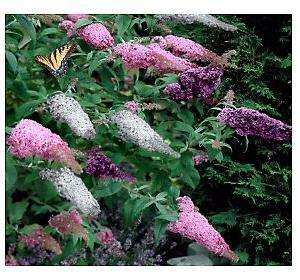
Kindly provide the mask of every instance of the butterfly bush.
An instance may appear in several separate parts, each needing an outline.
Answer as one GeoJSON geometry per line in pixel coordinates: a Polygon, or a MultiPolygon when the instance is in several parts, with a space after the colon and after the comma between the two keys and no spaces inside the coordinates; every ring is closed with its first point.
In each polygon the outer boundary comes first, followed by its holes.
{"type": "Polygon", "coordinates": [[[61,139],[59,135],[52,133],[50,129],[44,127],[40,124],[32,120],[28,119],[23,119],[13,128],[10,135],[6,140],[7,145],[9,145],[9,149],[11,153],[15,156],[20,158],[24,158],[32,156],[37,156],[43,159],[48,160],[52,160],[60,162],[71,168],[74,172],[79,173],[83,172],[79,163],[75,159],[71,150],[66,142],[61,139]]]}
{"type": "Polygon", "coordinates": [[[11,255],[6,255],[5,258],[5,266],[18,266],[19,264],[15,257],[11,255]]]}
{"type": "Polygon", "coordinates": [[[199,164],[200,166],[203,162],[207,162],[209,159],[208,155],[204,152],[202,152],[197,155],[193,157],[194,165],[198,166],[199,164]]]}
{"type": "Polygon", "coordinates": [[[164,37],[162,36],[157,36],[152,39],[152,41],[158,44],[161,48],[169,51],[176,56],[181,56],[192,61],[209,61],[219,65],[226,66],[227,62],[226,58],[219,56],[215,53],[207,49],[201,45],[189,39],[172,35],[168,35],[164,37]]]}
{"type": "Polygon", "coordinates": [[[237,27],[219,20],[215,17],[207,14],[163,14],[161,15],[155,15],[154,17],[160,21],[162,22],[165,21],[170,21],[175,22],[181,24],[186,24],[201,23],[210,27],[220,28],[226,31],[230,31],[233,32],[237,30],[237,27]]]}
{"type": "Polygon", "coordinates": [[[123,43],[117,45],[112,49],[115,55],[120,57],[123,61],[125,66],[129,69],[136,69],[141,68],[145,69],[151,67],[155,69],[157,73],[163,74],[164,73],[178,73],[197,66],[182,58],[178,57],[174,55],[170,52],[162,49],[158,44],[154,43],[147,46],[135,43],[123,43]]]}
{"type": "Polygon", "coordinates": [[[85,228],[81,225],[83,221],[80,215],[76,210],[73,210],[68,213],[65,213],[59,214],[50,218],[48,223],[58,231],[63,234],[77,234],[81,236],[86,242],[88,237],[88,233],[85,228]]]}
{"type": "Polygon", "coordinates": [[[292,135],[292,127],[287,125],[280,121],[270,117],[267,115],[256,110],[245,108],[244,107],[235,109],[229,108],[225,108],[221,110],[217,117],[220,122],[227,124],[231,127],[235,129],[236,133],[242,136],[257,136],[261,137],[265,139],[274,140],[287,140],[291,139],[292,135]]]}
{"type": "Polygon", "coordinates": [[[57,170],[48,169],[44,169],[39,173],[40,177],[44,180],[48,180],[52,182],[60,196],[70,201],[71,204],[73,205],[83,213],[89,215],[93,216],[97,216],[100,212],[100,207],[98,203],[94,198],[85,185],[81,178],[77,176],[67,168],[61,168],[57,170]]]}
{"type": "Polygon", "coordinates": [[[114,39],[106,27],[100,23],[93,23],[82,27],[77,30],[77,34],[88,44],[97,49],[103,50],[112,47],[114,44],[114,39]]]}
{"type": "Polygon", "coordinates": [[[118,166],[113,163],[111,159],[104,154],[98,147],[95,147],[88,152],[85,171],[87,174],[92,175],[101,179],[105,179],[110,178],[117,180],[121,180],[125,181],[134,182],[135,178],[129,174],[120,169],[118,166]]]}
{"type": "Polygon", "coordinates": [[[59,23],[59,28],[60,28],[67,32],[67,36],[70,37],[74,36],[76,34],[76,30],[75,23],[73,21],[69,20],[64,20],[59,23]]]}
{"type": "Polygon", "coordinates": [[[138,69],[140,68],[145,69],[149,67],[153,64],[153,60],[151,52],[146,46],[136,43],[124,42],[126,43],[120,43],[113,47],[113,51],[115,55],[121,57],[122,60],[127,69],[138,69]]]}
{"type": "Polygon", "coordinates": [[[110,244],[114,242],[116,240],[114,234],[113,236],[113,232],[109,229],[106,229],[101,231],[96,234],[97,239],[103,244],[110,244]]]}
{"type": "Polygon", "coordinates": [[[194,205],[192,201],[187,195],[183,197],[179,197],[177,200],[179,211],[179,216],[178,221],[170,222],[168,226],[168,230],[174,233],[178,233],[183,236],[190,239],[195,241],[206,248],[210,251],[217,255],[227,258],[231,260],[237,260],[238,258],[225,241],[220,234],[220,233],[215,230],[212,225],[210,225],[207,219],[196,210],[194,205]]]}
{"type": "Polygon", "coordinates": [[[132,111],[130,112],[136,113],[138,112],[140,108],[139,104],[135,101],[129,101],[124,104],[124,108],[127,108],[125,109],[132,111]]]}
{"type": "Polygon", "coordinates": [[[51,115],[58,121],[67,123],[75,135],[79,136],[86,139],[94,139],[96,134],[95,130],[92,123],[89,118],[89,117],[83,110],[81,106],[78,101],[71,97],[69,97],[62,93],[58,93],[48,99],[47,106],[49,110],[51,115]]]}
{"type": "Polygon", "coordinates": [[[67,14],[65,17],[66,19],[71,21],[75,23],[79,20],[82,19],[87,18],[90,16],[87,14],[67,14]]]}
{"type": "Polygon", "coordinates": [[[213,65],[211,65],[204,67],[200,67],[193,69],[188,70],[178,75],[179,80],[178,83],[173,83],[166,86],[164,92],[169,95],[171,99],[179,101],[180,100],[188,100],[198,98],[200,98],[209,103],[211,102],[212,94],[215,89],[220,85],[222,76],[224,71],[222,67],[213,65]]]}
{"type": "Polygon", "coordinates": [[[154,151],[172,156],[172,157],[179,158],[180,154],[171,149],[168,144],[165,143],[161,136],[152,129],[148,123],[135,114],[128,110],[123,110],[111,114],[110,118],[110,122],[116,124],[118,128],[118,135],[120,139],[126,142],[131,142],[149,151],[154,151]]]}
{"type": "Polygon", "coordinates": [[[170,52],[163,49],[157,43],[153,43],[148,46],[148,47],[152,52],[153,62],[153,66],[156,71],[160,74],[169,73],[179,73],[187,70],[193,68],[197,67],[196,65],[182,58],[178,57],[174,55],[170,52]]]}
{"type": "Polygon", "coordinates": [[[39,246],[44,249],[51,251],[57,254],[58,255],[62,253],[59,243],[49,234],[45,233],[43,227],[39,227],[35,229],[28,235],[22,235],[19,237],[20,241],[24,243],[27,248],[31,249],[37,246],[39,246]]]}

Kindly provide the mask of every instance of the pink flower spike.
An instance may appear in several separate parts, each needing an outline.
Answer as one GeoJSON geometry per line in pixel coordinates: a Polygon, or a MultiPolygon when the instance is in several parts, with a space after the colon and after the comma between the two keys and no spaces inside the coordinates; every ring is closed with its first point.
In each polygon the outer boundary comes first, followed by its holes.
{"type": "Polygon", "coordinates": [[[167,73],[180,73],[190,69],[195,68],[198,66],[182,58],[178,57],[174,55],[170,52],[163,49],[158,44],[154,43],[153,43],[148,46],[148,47],[151,51],[153,60],[153,66],[160,74],[167,73]]]}
{"type": "Polygon", "coordinates": [[[67,32],[67,36],[70,37],[71,37],[76,34],[76,32],[75,23],[73,21],[67,20],[63,20],[63,21],[59,23],[59,27],[65,31],[67,32]]]}
{"type": "Polygon", "coordinates": [[[125,103],[124,106],[127,109],[134,113],[136,113],[140,108],[139,104],[135,101],[129,101],[125,103]]]}
{"type": "Polygon", "coordinates": [[[23,235],[19,237],[20,241],[24,243],[27,248],[33,248],[36,246],[40,246],[45,249],[53,252],[57,254],[58,255],[62,253],[59,243],[49,234],[45,233],[43,227],[39,227],[34,230],[27,236],[23,235]]]}
{"type": "Polygon", "coordinates": [[[112,47],[114,44],[114,40],[110,33],[105,26],[100,23],[93,23],[82,27],[77,30],[77,34],[88,44],[97,49],[103,50],[112,47]]]}
{"type": "Polygon", "coordinates": [[[111,230],[110,229],[106,229],[106,230],[101,231],[96,234],[97,239],[103,244],[110,244],[116,241],[116,240],[111,230]]]}
{"type": "Polygon", "coordinates": [[[138,69],[140,68],[145,69],[152,65],[153,64],[152,59],[151,52],[146,46],[136,43],[130,43],[126,42],[126,43],[117,44],[113,49],[114,54],[122,58],[123,61],[127,69],[138,69]]]}
{"type": "Polygon", "coordinates": [[[15,156],[20,158],[24,158],[32,156],[37,156],[43,159],[48,160],[52,160],[60,162],[66,165],[71,168],[74,172],[79,173],[83,172],[79,164],[75,159],[71,150],[66,142],[61,139],[59,135],[52,133],[50,129],[44,127],[40,124],[32,120],[28,119],[22,119],[12,130],[10,136],[6,139],[6,143],[9,147],[10,152],[15,156]]]}
{"type": "Polygon", "coordinates": [[[180,211],[178,220],[174,222],[170,222],[168,226],[168,230],[174,233],[178,233],[185,237],[195,241],[217,255],[222,256],[231,260],[232,261],[237,261],[238,258],[225,241],[222,237],[219,232],[214,229],[212,225],[210,225],[207,219],[196,210],[192,200],[187,196],[177,198],[179,210],[180,211]]]}
{"type": "Polygon", "coordinates": [[[67,14],[66,16],[66,20],[67,19],[75,23],[79,20],[84,18],[88,18],[90,16],[87,14],[67,14]]]}
{"type": "Polygon", "coordinates": [[[49,222],[49,225],[57,229],[60,233],[65,234],[77,234],[81,236],[87,242],[88,234],[87,232],[82,225],[82,219],[79,213],[75,210],[74,210],[69,213],[64,214],[59,214],[50,218],[49,222]]]}

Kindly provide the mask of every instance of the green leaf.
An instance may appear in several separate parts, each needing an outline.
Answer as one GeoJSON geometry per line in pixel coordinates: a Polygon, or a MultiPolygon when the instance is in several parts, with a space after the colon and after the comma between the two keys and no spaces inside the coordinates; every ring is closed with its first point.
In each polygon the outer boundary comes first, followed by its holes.
{"type": "Polygon", "coordinates": [[[193,167],[190,168],[184,169],[183,170],[183,176],[181,178],[187,185],[194,189],[197,187],[200,181],[200,176],[197,170],[193,167]]]}
{"type": "Polygon", "coordinates": [[[224,225],[224,224],[232,227],[232,226],[236,225],[236,216],[234,212],[230,210],[226,212],[221,212],[212,216],[209,217],[213,224],[224,225]]]}
{"type": "Polygon", "coordinates": [[[15,183],[17,179],[17,171],[15,167],[15,162],[13,158],[8,154],[6,154],[5,165],[5,175],[6,191],[9,190],[11,190],[15,183]]]}
{"type": "Polygon", "coordinates": [[[95,242],[96,240],[95,234],[94,232],[90,232],[89,231],[88,236],[87,244],[91,251],[93,251],[95,242]]]}
{"type": "Polygon", "coordinates": [[[178,112],[177,115],[181,120],[191,126],[193,125],[194,121],[194,117],[193,113],[187,110],[182,110],[178,112]]]}
{"type": "Polygon", "coordinates": [[[165,234],[169,221],[164,220],[160,219],[156,219],[154,222],[154,235],[156,244],[158,244],[161,239],[165,234]]]}
{"type": "Polygon", "coordinates": [[[174,124],[174,129],[178,131],[188,132],[189,133],[193,133],[194,131],[193,127],[188,124],[184,123],[185,122],[175,121],[174,124]]]}
{"type": "Polygon", "coordinates": [[[123,214],[125,226],[127,226],[127,227],[132,224],[133,220],[133,216],[132,214],[135,201],[135,200],[130,198],[124,203],[123,210],[123,214]]]}
{"type": "Polygon", "coordinates": [[[15,15],[15,17],[17,20],[26,31],[27,32],[34,43],[36,42],[36,32],[35,28],[33,24],[26,16],[22,15],[15,15]]]}
{"type": "Polygon", "coordinates": [[[27,208],[29,204],[28,202],[24,200],[24,201],[14,203],[9,206],[9,211],[8,215],[11,223],[15,223],[19,221],[23,216],[26,211],[27,208]]]}
{"type": "Polygon", "coordinates": [[[5,51],[6,57],[6,58],[11,69],[14,73],[17,73],[18,71],[18,62],[16,57],[13,53],[9,51],[5,51]]]}
{"type": "Polygon", "coordinates": [[[134,86],[134,88],[137,93],[138,94],[142,96],[147,97],[153,94],[154,88],[153,86],[145,84],[144,82],[139,81],[138,80],[134,86]]]}
{"type": "Polygon", "coordinates": [[[123,36],[123,34],[127,31],[130,26],[131,22],[131,16],[127,15],[118,15],[115,20],[117,28],[117,35],[119,36],[123,36]]]}
{"type": "Polygon", "coordinates": [[[95,197],[97,198],[110,196],[117,193],[118,192],[122,189],[122,187],[120,182],[110,182],[106,184],[98,184],[98,188],[100,188],[101,189],[97,189],[94,193],[95,197]]]}
{"type": "Polygon", "coordinates": [[[57,28],[51,27],[53,28],[46,28],[39,33],[40,38],[44,37],[44,36],[56,34],[59,32],[58,28],[57,28]]]}
{"type": "Polygon", "coordinates": [[[26,45],[32,40],[29,33],[24,29],[23,33],[23,37],[21,41],[19,42],[18,47],[20,49],[21,49],[26,45]]]}
{"type": "Polygon", "coordinates": [[[79,19],[75,24],[75,26],[77,29],[90,24],[94,22],[86,18],[81,18],[83,19],[79,19]]]}
{"type": "Polygon", "coordinates": [[[16,111],[16,115],[17,119],[21,119],[33,113],[38,106],[39,105],[45,101],[40,99],[39,100],[35,100],[29,101],[25,103],[18,107],[17,107],[16,111]]]}
{"type": "Polygon", "coordinates": [[[147,208],[152,204],[155,202],[149,200],[151,199],[148,197],[143,197],[141,198],[136,199],[135,204],[134,204],[132,212],[134,219],[138,219],[140,216],[143,210],[147,208]]]}

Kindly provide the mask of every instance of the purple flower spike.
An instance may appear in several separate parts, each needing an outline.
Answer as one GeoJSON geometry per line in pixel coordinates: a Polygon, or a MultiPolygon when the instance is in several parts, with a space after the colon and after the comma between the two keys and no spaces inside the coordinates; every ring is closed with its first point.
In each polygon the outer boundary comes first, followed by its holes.
{"type": "Polygon", "coordinates": [[[98,147],[95,147],[88,152],[88,155],[86,165],[86,170],[85,168],[86,173],[102,179],[106,179],[111,178],[117,180],[133,182],[135,181],[135,178],[131,175],[121,170],[118,166],[114,164],[110,158],[105,155],[104,154],[98,147]]]}
{"type": "Polygon", "coordinates": [[[188,100],[198,98],[204,99],[207,103],[210,103],[212,92],[219,86],[221,82],[221,78],[223,74],[223,68],[218,66],[210,65],[206,67],[200,67],[188,70],[184,72],[179,75],[179,82],[168,85],[165,89],[165,93],[169,95],[173,100],[188,100]]]}
{"type": "Polygon", "coordinates": [[[292,127],[287,125],[280,121],[270,117],[267,115],[256,110],[246,108],[242,107],[237,109],[225,108],[219,113],[217,117],[220,122],[228,124],[230,127],[234,128],[237,133],[242,136],[252,135],[261,137],[265,139],[276,140],[289,140],[292,136],[292,127]]]}

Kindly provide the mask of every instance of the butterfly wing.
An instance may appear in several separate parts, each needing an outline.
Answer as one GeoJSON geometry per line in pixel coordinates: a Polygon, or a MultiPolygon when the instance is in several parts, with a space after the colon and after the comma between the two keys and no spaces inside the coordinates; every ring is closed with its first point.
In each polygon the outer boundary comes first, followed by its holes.
{"type": "Polygon", "coordinates": [[[50,55],[49,57],[43,56],[36,56],[35,61],[36,59],[36,62],[47,68],[54,76],[61,76],[66,73],[67,67],[67,60],[70,56],[72,52],[76,49],[77,45],[73,43],[70,43],[55,49],[50,55]]]}

